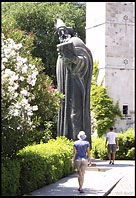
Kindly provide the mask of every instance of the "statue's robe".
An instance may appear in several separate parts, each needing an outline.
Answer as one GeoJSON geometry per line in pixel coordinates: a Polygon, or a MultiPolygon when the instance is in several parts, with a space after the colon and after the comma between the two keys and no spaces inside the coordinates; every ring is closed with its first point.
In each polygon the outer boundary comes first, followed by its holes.
{"type": "Polygon", "coordinates": [[[85,45],[81,39],[77,37],[73,37],[67,42],[69,43],[73,43],[74,49],[71,53],[64,52],[64,56],[58,56],[58,58],[56,68],[57,84],[59,92],[64,93],[65,97],[64,101],[61,103],[58,115],[57,137],[58,136],[65,136],[69,139],[77,140],[77,136],[79,132],[79,131],[84,130],[87,136],[86,140],[87,140],[91,143],[90,108],[90,91],[91,81],[93,66],[93,61],[92,56],[90,51],[85,45]],[[66,53],[66,58],[65,56],[66,53]]]}

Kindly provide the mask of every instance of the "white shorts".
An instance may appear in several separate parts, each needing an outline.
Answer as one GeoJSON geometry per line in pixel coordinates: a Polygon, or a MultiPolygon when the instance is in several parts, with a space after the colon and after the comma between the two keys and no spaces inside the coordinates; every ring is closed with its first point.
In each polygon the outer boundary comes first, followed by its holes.
{"type": "Polygon", "coordinates": [[[76,160],[75,162],[77,169],[78,170],[85,171],[88,165],[88,160],[83,158],[80,160],[76,160]]]}

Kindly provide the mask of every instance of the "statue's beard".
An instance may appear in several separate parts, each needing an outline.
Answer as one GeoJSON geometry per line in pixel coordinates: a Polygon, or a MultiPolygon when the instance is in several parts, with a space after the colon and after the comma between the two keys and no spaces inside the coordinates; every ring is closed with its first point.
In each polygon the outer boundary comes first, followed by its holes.
{"type": "Polygon", "coordinates": [[[60,43],[68,42],[71,37],[71,35],[67,34],[69,35],[62,34],[64,35],[62,35],[59,37],[60,43]]]}

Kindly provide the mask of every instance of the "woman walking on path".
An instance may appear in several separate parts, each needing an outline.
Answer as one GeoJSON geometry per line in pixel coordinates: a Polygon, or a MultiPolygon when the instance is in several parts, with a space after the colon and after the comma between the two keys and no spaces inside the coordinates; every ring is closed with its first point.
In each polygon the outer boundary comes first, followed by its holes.
{"type": "Polygon", "coordinates": [[[73,156],[72,161],[72,167],[74,167],[74,161],[77,168],[78,176],[79,189],[77,190],[81,193],[84,193],[83,189],[82,189],[84,181],[84,177],[85,171],[87,167],[89,161],[89,166],[91,166],[90,151],[90,143],[87,141],[85,141],[86,137],[85,133],[84,131],[80,131],[77,137],[78,137],[79,140],[75,141],[73,146],[74,146],[73,156]],[[87,156],[86,154],[87,152],[87,156]]]}

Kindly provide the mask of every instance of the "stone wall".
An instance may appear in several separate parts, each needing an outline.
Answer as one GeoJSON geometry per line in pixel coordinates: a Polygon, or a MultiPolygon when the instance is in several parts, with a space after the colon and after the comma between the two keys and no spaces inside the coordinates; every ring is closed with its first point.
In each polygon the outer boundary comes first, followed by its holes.
{"type": "Polygon", "coordinates": [[[107,88],[108,94],[112,99],[113,97],[115,104],[118,100],[121,112],[124,104],[128,106],[128,115],[122,120],[117,119],[115,126],[117,129],[117,131],[122,131],[128,128],[134,128],[134,118],[135,108],[134,103],[135,99],[134,86],[135,82],[134,67],[134,42],[135,44],[134,31],[135,20],[134,7],[134,2],[87,2],[86,17],[86,44],[92,52],[94,60],[99,61],[99,68],[100,70],[98,80],[98,85],[104,77],[103,86],[107,88]]]}

